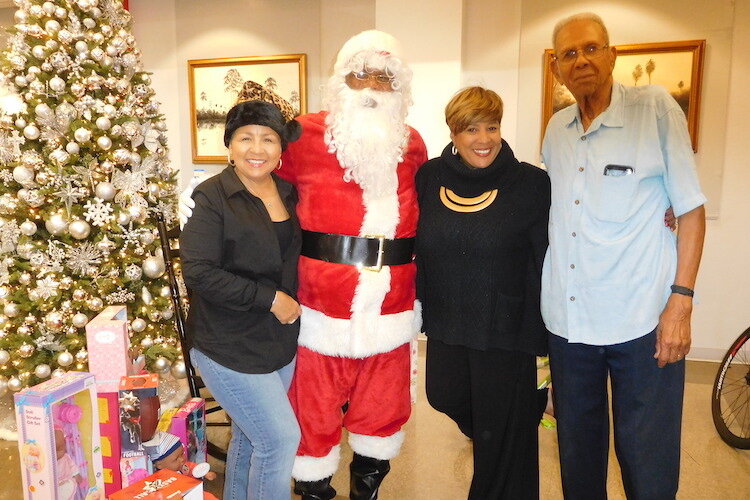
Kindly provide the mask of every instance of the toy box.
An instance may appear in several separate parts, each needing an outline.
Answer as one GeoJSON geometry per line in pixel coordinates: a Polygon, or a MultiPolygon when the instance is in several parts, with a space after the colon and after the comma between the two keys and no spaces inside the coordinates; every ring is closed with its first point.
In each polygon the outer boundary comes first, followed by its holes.
{"type": "Polygon", "coordinates": [[[21,458],[24,500],[53,500],[104,499],[102,462],[94,376],[88,373],[69,372],[14,394],[19,438],[18,444],[21,458]]]}
{"type": "Polygon", "coordinates": [[[118,392],[121,377],[138,373],[143,369],[145,358],[141,357],[135,361],[131,360],[129,335],[127,325],[127,310],[125,305],[108,306],[86,325],[86,331],[89,371],[96,376],[97,392],[108,393],[118,392]]]}
{"type": "Polygon", "coordinates": [[[191,398],[178,409],[172,416],[169,432],[179,437],[187,452],[187,460],[193,462],[201,463],[207,461],[206,424],[205,402],[203,398],[191,398]]]}
{"type": "Polygon", "coordinates": [[[203,500],[203,485],[201,480],[169,470],[165,469],[159,471],[143,480],[109,496],[109,500],[163,500],[170,499],[203,500]]]}
{"type": "Polygon", "coordinates": [[[119,404],[121,447],[124,456],[124,451],[134,451],[143,452],[142,442],[152,438],[158,424],[160,404],[157,394],[159,378],[157,374],[133,375],[121,378],[119,389],[119,404]]]}

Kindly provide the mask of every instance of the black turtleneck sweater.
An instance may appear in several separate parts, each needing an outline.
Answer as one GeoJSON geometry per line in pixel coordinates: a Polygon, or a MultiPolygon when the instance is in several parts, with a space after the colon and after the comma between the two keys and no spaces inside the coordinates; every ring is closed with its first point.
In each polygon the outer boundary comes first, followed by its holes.
{"type": "Polygon", "coordinates": [[[517,160],[508,144],[503,140],[501,151],[491,165],[482,169],[469,168],[447,145],[440,157],[428,161],[418,172],[416,179],[420,211],[417,235],[418,294],[423,306],[423,329],[429,337],[451,345],[458,345],[480,350],[497,348],[543,355],[547,350],[547,332],[542,321],[539,304],[542,265],[548,242],[547,224],[550,201],[550,181],[545,171],[517,160]]]}

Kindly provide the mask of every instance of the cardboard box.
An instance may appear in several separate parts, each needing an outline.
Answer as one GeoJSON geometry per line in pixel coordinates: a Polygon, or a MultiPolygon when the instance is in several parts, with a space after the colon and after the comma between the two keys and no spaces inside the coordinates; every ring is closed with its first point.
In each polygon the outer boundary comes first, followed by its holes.
{"type": "Polygon", "coordinates": [[[165,500],[170,499],[203,500],[203,485],[200,480],[169,470],[163,469],[139,482],[111,495],[109,500],[165,500]]]}
{"type": "Polygon", "coordinates": [[[179,437],[184,446],[187,451],[187,460],[191,462],[201,463],[207,461],[206,422],[205,402],[203,398],[191,398],[178,409],[172,417],[169,432],[179,437]]]}
{"type": "Polygon", "coordinates": [[[110,393],[117,392],[121,377],[138,373],[143,369],[144,363],[143,359],[132,360],[130,354],[130,343],[127,325],[127,310],[125,305],[108,306],[86,325],[86,331],[89,371],[96,376],[97,392],[110,393]]]}
{"type": "Polygon", "coordinates": [[[14,395],[19,436],[18,444],[21,458],[24,500],[69,500],[71,493],[79,498],[96,499],[103,498],[104,488],[95,380],[93,374],[78,372],[68,372],[60,377],[50,379],[36,386],[22,390],[14,395]]]}

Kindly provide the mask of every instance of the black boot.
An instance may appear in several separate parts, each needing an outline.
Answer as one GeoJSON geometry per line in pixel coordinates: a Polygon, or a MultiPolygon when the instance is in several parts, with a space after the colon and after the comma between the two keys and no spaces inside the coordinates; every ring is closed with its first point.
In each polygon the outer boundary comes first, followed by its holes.
{"type": "Polygon", "coordinates": [[[301,496],[303,500],[330,500],[336,497],[336,492],[334,488],[329,485],[333,476],[315,481],[299,481],[295,480],[294,493],[301,496]]]}
{"type": "Polygon", "coordinates": [[[380,485],[390,469],[389,461],[362,456],[355,453],[352,461],[350,465],[350,500],[376,500],[378,497],[378,490],[380,485]]]}

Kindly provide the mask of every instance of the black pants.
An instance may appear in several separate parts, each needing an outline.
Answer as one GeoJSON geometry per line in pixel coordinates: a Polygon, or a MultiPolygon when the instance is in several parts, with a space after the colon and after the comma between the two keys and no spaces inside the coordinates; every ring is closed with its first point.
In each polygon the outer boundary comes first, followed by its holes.
{"type": "Polygon", "coordinates": [[[542,410],[536,388],[536,358],[530,354],[496,349],[480,351],[461,346],[452,346],[429,338],[427,345],[426,368],[426,390],[430,406],[452,418],[465,434],[473,439],[474,474],[468,498],[479,500],[522,500],[539,498],[538,438],[537,432],[542,410]]]}

